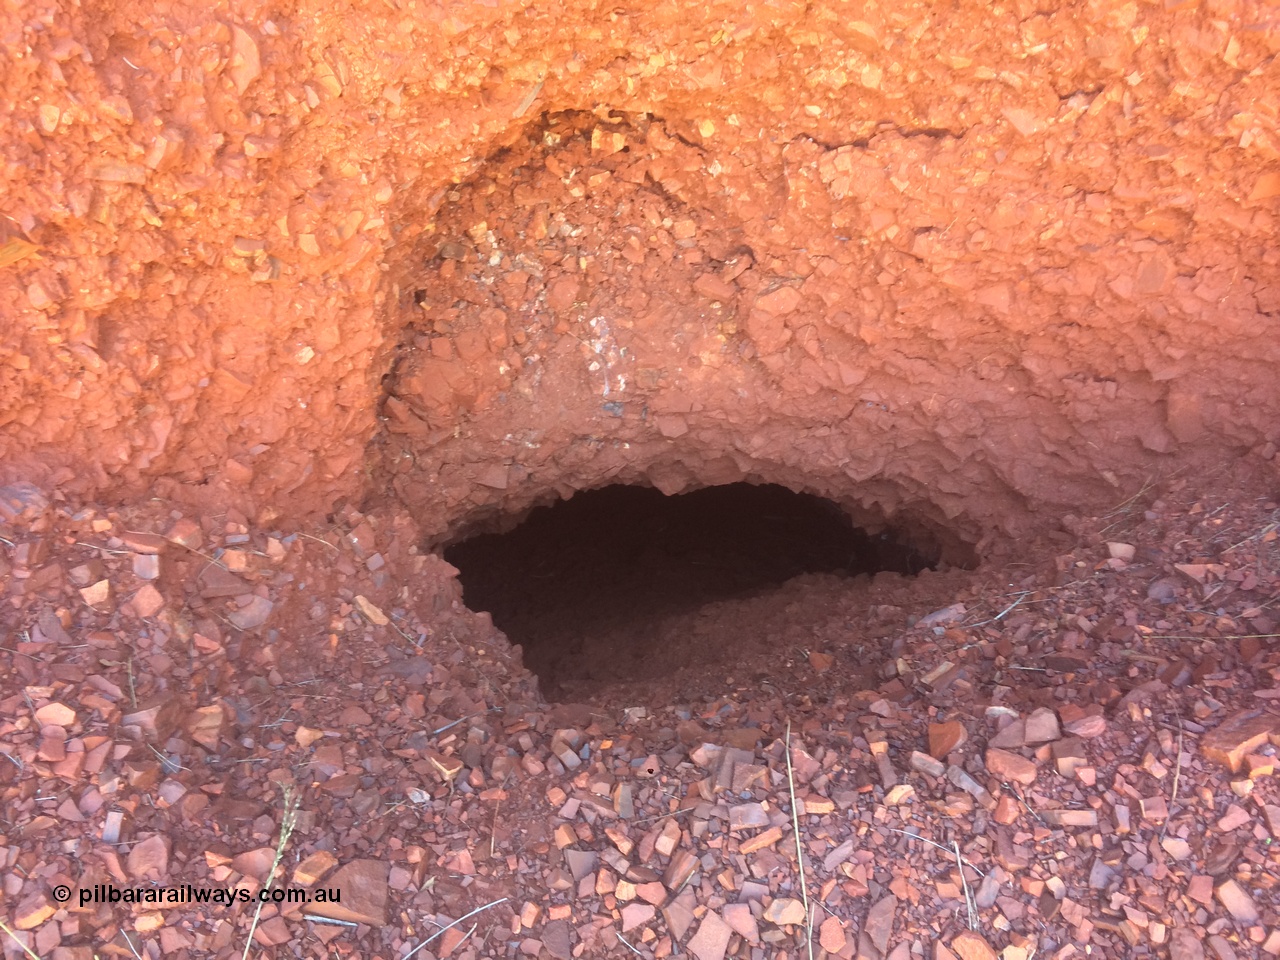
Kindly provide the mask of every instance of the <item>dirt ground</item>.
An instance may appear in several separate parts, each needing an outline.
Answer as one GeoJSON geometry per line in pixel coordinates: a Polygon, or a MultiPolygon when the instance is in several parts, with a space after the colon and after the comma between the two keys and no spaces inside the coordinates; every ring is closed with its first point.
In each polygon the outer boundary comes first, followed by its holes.
{"type": "MultiPolygon", "coordinates": [[[[1271,463],[1239,461],[1214,474],[1159,481],[1098,517],[1073,520],[1073,541],[1038,556],[910,577],[813,574],[674,617],[651,633],[650,659],[627,680],[608,673],[580,701],[549,704],[489,617],[462,606],[454,568],[419,546],[408,514],[343,512],[327,524],[262,528],[234,511],[195,516],[154,500],[114,509],[13,485],[2,490],[0,572],[6,584],[0,720],[4,923],[36,957],[67,960],[104,956],[493,957],[779,957],[818,956],[876,958],[1250,957],[1280,954],[1280,822],[1277,610],[1280,574],[1280,479],[1271,463]],[[80,904],[80,890],[227,888],[254,894],[274,875],[277,887],[341,892],[341,904],[269,904],[80,904]],[[732,649],[704,643],[698,624],[728,624],[739,632],[732,649]]],[[[6,935],[4,957],[22,955],[6,935]]]]}
{"type": "Polygon", "coordinates": [[[3,957],[107,957],[856,957],[869,960],[1146,956],[1183,960],[1280,955],[1277,597],[1280,478],[1280,16],[1272,4],[1240,0],[894,5],[836,0],[625,4],[423,0],[115,4],[35,0],[0,8],[0,911],[3,957]],[[92,902],[97,889],[167,890],[243,892],[233,904],[92,902]],[[272,883],[311,891],[309,904],[255,906],[272,883]],[[806,497],[814,513],[752,498],[773,488],[806,497]],[[541,526],[549,507],[593,504],[599,512],[541,526]]]}

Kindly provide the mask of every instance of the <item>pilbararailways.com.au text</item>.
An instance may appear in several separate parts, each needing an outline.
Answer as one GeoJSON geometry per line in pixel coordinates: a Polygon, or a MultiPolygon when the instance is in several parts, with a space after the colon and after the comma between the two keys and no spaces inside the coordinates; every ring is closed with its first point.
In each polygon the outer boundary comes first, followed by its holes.
{"type": "Polygon", "coordinates": [[[81,907],[98,904],[150,904],[163,905],[208,904],[228,906],[238,903],[341,903],[341,889],[335,888],[272,887],[254,891],[238,886],[220,887],[186,884],[159,886],[117,887],[106,883],[78,889],[78,900],[81,907]]]}

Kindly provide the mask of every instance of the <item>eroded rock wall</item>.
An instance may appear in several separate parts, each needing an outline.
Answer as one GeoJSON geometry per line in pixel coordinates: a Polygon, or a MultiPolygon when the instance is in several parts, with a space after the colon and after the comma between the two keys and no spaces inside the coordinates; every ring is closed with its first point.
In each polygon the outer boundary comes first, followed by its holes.
{"type": "Polygon", "coordinates": [[[370,5],[26,4],[5,13],[2,88],[5,242],[0,278],[0,456],[12,471],[44,463],[104,492],[212,496],[262,511],[323,509],[336,498],[390,489],[408,501],[433,537],[465,521],[619,478],[675,489],[746,476],[804,487],[870,511],[904,511],[975,537],[994,526],[1015,532],[1076,504],[1123,498],[1148,475],[1250,450],[1275,455],[1280,259],[1273,237],[1280,208],[1280,18],[1264,3],[1076,3],[1043,12],[1034,5],[458,3],[391,2],[370,5]]]}

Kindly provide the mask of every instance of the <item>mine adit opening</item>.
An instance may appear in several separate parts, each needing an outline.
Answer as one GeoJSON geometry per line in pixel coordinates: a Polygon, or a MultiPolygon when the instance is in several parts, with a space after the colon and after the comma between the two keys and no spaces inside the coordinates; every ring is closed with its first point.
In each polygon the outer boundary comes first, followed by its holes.
{"type": "Polygon", "coordinates": [[[943,551],[927,537],[910,538],[889,528],[873,533],[858,528],[835,502],[778,486],[738,482],[668,497],[654,488],[616,485],[592,490],[535,510],[509,532],[477,534],[446,547],[442,555],[459,570],[464,601],[471,610],[489,612],[496,626],[523,649],[524,665],[538,676],[544,695],[551,699],[581,698],[602,687],[634,679],[658,677],[691,664],[713,661],[741,630],[741,621],[726,616],[724,635],[676,628],[678,650],[672,649],[671,624],[711,603],[749,599],[804,574],[831,574],[849,578],[888,571],[910,577],[939,564],[943,551]]]}

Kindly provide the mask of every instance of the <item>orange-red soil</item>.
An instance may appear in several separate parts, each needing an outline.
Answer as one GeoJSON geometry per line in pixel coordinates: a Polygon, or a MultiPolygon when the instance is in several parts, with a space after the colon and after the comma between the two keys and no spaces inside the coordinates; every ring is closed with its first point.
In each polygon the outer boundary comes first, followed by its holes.
{"type": "Polygon", "coordinates": [[[943,8],[786,2],[752,4],[402,3],[208,6],[27,3],[6,12],[1,138],[5,259],[31,254],[0,268],[0,463],[15,476],[56,469],[86,493],[212,500],[267,519],[385,495],[410,506],[429,540],[573,491],[622,480],[677,490],[747,478],[829,495],[873,528],[889,516],[985,545],[1130,494],[1152,475],[1252,450],[1274,456],[1278,410],[1280,141],[1277,130],[1280,36],[1274,9],[1262,3],[1078,3],[1043,11],[1028,2],[943,8]]]}

